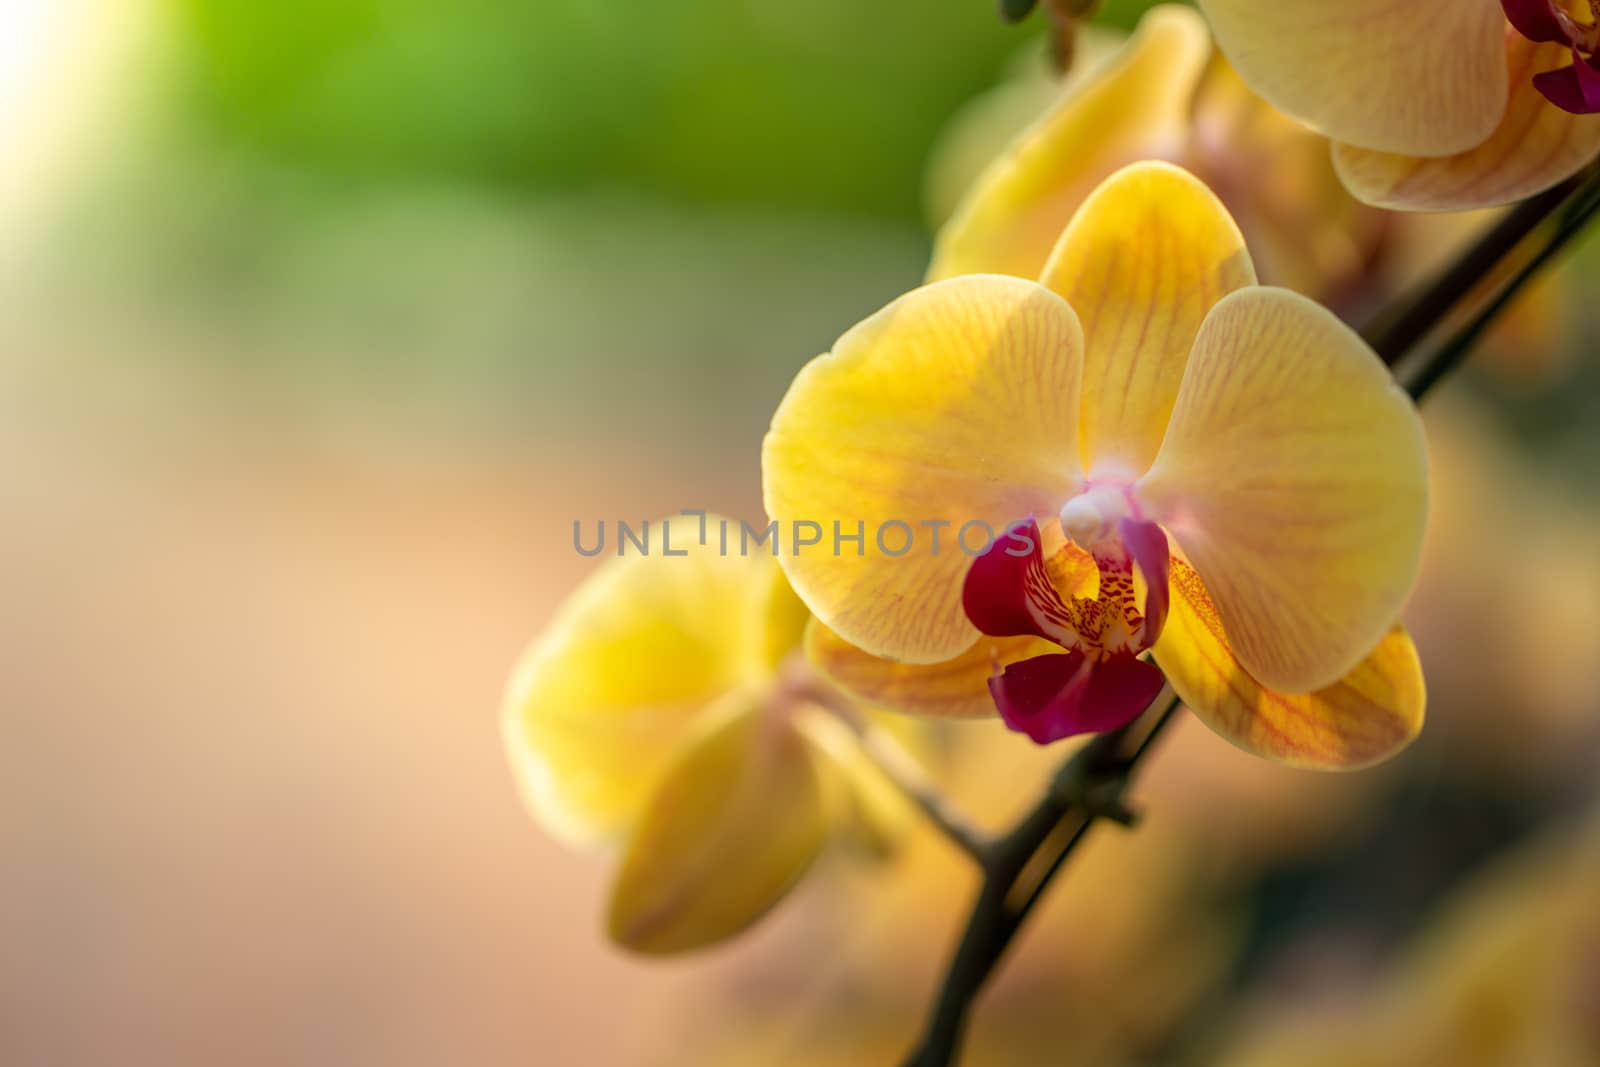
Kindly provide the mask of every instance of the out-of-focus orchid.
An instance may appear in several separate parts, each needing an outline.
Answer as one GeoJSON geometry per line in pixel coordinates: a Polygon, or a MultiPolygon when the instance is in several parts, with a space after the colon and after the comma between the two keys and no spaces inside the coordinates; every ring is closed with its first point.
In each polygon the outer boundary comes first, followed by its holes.
{"type": "Polygon", "coordinates": [[[806,667],[797,652],[808,615],[771,557],[729,555],[697,540],[697,523],[681,518],[661,527],[674,555],[631,555],[608,562],[573,595],[515,669],[503,706],[503,731],[509,755],[533,815],[551,832],[575,844],[621,839],[626,849],[610,905],[610,934],[636,952],[665,953],[699,948],[738,933],[780,900],[842,825],[882,841],[906,809],[834,713],[822,709],[803,682],[806,667]]]}
{"type": "Polygon", "coordinates": [[[1214,1062],[1221,1067],[1384,1067],[1391,1064],[1447,1064],[1469,1067],[1536,1064],[1540,1067],[1588,1067],[1600,1061],[1600,909],[1600,836],[1592,824],[1585,831],[1558,833],[1494,864],[1465,887],[1422,933],[1391,974],[1350,991],[1335,1004],[1280,1009],[1234,1040],[1214,1062]]]}
{"type": "MultiPolygon", "coordinates": [[[[897,524],[948,529],[962,547],[924,537],[894,554],[867,542],[858,553],[797,552],[782,559],[796,591],[839,638],[877,658],[927,665],[972,655],[981,638],[1049,640],[1064,649],[999,667],[989,686],[1007,723],[1041,742],[1129,722],[1156,694],[1163,670],[1181,697],[1216,730],[1246,749],[1300,764],[1342,767],[1369,763],[1395,752],[1421,727],[1423,692],[1413,647],[1394,622],[1416,575],[1426,507],[1426,460],[1417,413],[1374,354],[1331,313],[1291,291],[1259,286],[1239,229],[1210,189],[1179,167],[1148,161],[1120,171],[1084,200],[1036,282],[997,275],[958,276],[911,292],[857,326],[801,372],[774,417],[763,454],[767,511],[779,521],[883,528],[897,524]],[[984,551],[971,559],[964,539],[973,527],[988,532],[984,551]],[[1151,650],[1162,672],[1140,658],[1151,650]]],[[[860,671],[832,671],[845,687],[879,697],[860,671]]],[[[888,705],[932,712],[907,690],[888,705]]]]}
{"type": "Polygon", "coordinates": [[[1135,34],[1119,50],[1103,38],[1091,38],[1082,64],[1046,99],[1048,83],[1038,67],[1029,66],[955,122],[930,171],[930,199],[950,202],[957,181],[966,189],[939,232],[928,280],[968,273],[1003,273],[1037,279],[1060,231],[1092,190],[1119,167],[1144,159],[1163,159],[1181,165],[1206,182],[1230,210],[1248,240],[1262,280],[1294,289],[1325,303],[1343,301],[1362,282],[1384,234],[1384,214],[1357,202],[1343,189],[1333,169],[1324,139],[1253,94],[1214,49],[1202,19],[1190,9],[1164,5],[1148,11],[1135,34]],[[982,148],[1000,149],[994,130],[1012,138],[1005,151],[991,154],[976,174],[968,161],[982,148]]]}
{"type": "Polygon", "coordinates": [[[1600,73],[1593,60],[1600,33],[1590,0],[1457,0],[1447,4],[1418,0],[1199,0],[1222,48],[1246,80],[1267,99],[1335,140],[1334,161],[1348,189],[1368,203],[1404,210],[1461,210],[1516,201],[1560,182],[1600,155],[1600,73]]]}

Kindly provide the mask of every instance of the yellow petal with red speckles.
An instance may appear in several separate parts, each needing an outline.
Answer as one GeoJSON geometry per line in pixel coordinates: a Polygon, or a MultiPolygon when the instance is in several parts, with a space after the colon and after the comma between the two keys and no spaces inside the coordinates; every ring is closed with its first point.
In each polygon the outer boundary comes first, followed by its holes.
{"type": "Polygon", "coordinates": [[[1093,475],[1106,470],[1131,480],[1148,468],[1160,445],[1194,340],[1208,312],[1222,296],[1257,281],[1243,237],[1225,207],[1203,182],[1178,167],[1156,161],[1129,165],[1106,180],[1086,200],[1062,236],[1042,274],[1040,282],[1061,294],[1077,311],[1085,336],[1080,442],[1084,466],[1093,475]]]}
{"type": "Polygon", "coordinates": [[[1379,642],[1397,617],[1417,575],[1427,507],[1427,464],[1421,424],[1414,406],[1370,348],[1331,312],[1288,290],[1255,286],[1219,301],[1200,331],[1160,454],[1135,491],[1151,517],[1167,529],[1209,588],[1232,649],[1251,675],[1264,686],[1289,692],[1313,691],[1339,680],[1379,642]]]}
{"type": "Polygon", "coordinates": [[[1245,751],[1291,764],[1328,769],[1352,769],[1376,763],[1395,754],[1417,736],[1423,726],[1425,691],[1416,649],[1403,628],[1396,626],[1343,679],[1313,692],[1296,694],[1274,691],[1255,681],[1233,653],[1216,607],[1196,572],[1183,559],[1173,559],[1171,613],[1153,653],[1180,698],[1216,732],[1245,751]]]}
{"type": "Polygon", "coordinates": [[[1482,143],[1462,153],[1435,158],[1419,158],[1417,153],[1393,154],[1336,144],[1333,158],[1341,178],[1350,191],[1363,200],[1380,207],[1413,211],[1458,211],[1513,202],[1535,194],[1573,175],[1600,153],[1600,115],[1572,115],[1549,103],[1531,83],[1533,74],[1572,63],[1570,50],[1559,44],[1536,45],[1513,32],[1507,44],[1512,75],[1508,105],[1499,126],[1482,143]]]}
{"type": "Polygon", "coordinates": [[[1467,150],[1487,139],[1503,115],[1508,77],[1502,49],[1506,23],[1497,0],[1199,0],[1223,52],[1256,91],[1275,105],[1339,141],[1377,150],[1439,156],[1467,150]]]}
{"type": "Polygon", "coordinates": [[[970,273],[1000,273],[1037,279],[1057,238],[1083,199],[1107,173],[1136,159],[1158,157],[1179,151],[1186,135],[1193,93],[1211,48],[1203,22],[1190,9],[1163,5],[1147,14],[1125,48],[1105,69],[1068,88],[1057,103],[985,169],[939,234],[928,274],[929,281],[970,273]]]}
{"type": "Polygon", "coordinates": [[[779,558],[801,600],[842,638],[872,654],[915,663],[937,663],[965,653],[979,636],[962,609],[962,582],[974,556],[1011,523],[1034,513],[1053,516],[1082,479],[1076,446],[1082,335],[1075,313],[1059,296],[1033,282],[987,274],[950,279],[911,292],[858,325],[800,372],[775,414],[763,448],[764,504],[786,540],[779,558]],[[823,542],[809,547],[792,543],[796,528],[823,542]],[[835,532],[863,536],[860,542],[835,542],[835,532]]]}

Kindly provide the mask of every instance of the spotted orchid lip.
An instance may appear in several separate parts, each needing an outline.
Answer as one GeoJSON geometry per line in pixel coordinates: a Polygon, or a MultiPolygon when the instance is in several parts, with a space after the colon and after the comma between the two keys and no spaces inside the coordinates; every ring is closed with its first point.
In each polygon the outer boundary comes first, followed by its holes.
{"type": "Polygon", "coordinates": [[[1136,567],[1145,576],[1147,589],[1141,619],[1126,643],[1105,644],[1104,633],[1093,630],[1091,620],[1105,620],[1121,597],[1132,597],[1131,570],[1114,576],[1101,559],[1102,591],[1118,577],[1127,578],[1105,603],[1081,612],[1085,602],[1066,597],[1054,585],[1045,562],[1041,532],[1033,518],[1017,526],[1025,552],[999,540],[970,568],[963,590],[964,608],[976,628],[991,636],[1038,636],[1057,643],[1067,650],[1013,663],[988,681],[999,714],[1009,727],[1042,745],[1084,733],[1103,732],[1129,723],[1154,699],[1164,681],[1161,670],[1137,657],[1154,643],[1165,622],[1169,606],[1170,553],[1165,533],[1153,522],[1124,518],[1116,525],[1122,568],[1136,567]]]}
{"type": "Polygon", "coordinates": [[[1169,611],[1170,554],[1165,533],[1152,521],[1125,518],[1117,524],[1117,546],[1122,555],[1118,564],[1096,552],[1095,561],[1100,569],[1101,593],[1095,598],[1107,604],[1105,610],[1082,611],[1087,601],[1063,594],[1056,586],[1047,566],[1040,527],[1033,517],[1015,524],[972,563],[963,585],[963,609],[977,630],[992,637],[1037,636],[1070,648],[1083,645],[1109,653],[1124,648],[1136,654],[1153,646],[1169,611]],[[1120,585],[1121,593],[1114,598],[1132,607],[1132,569],[1136,566],[1146,579],[1146,598],[1131,632],[1107,645],[1103,624],[1113,609],[1107,586],[1120,585]]]}
{"type": "Polygon", "coordinates": [[[1595,66],[1600,54],[1600,25],[1586,26],[1579,23],[1553,0],[1501,0],[1507,21],[1523,36],[1537,43],[1561,43],[1570,47],[1573,63],[1569,66],[1536,74],[1532,80],[1534,86],[1551,103],[1567,112],[1580,115],[1600,113],[1600,67],[1595,66]]]}

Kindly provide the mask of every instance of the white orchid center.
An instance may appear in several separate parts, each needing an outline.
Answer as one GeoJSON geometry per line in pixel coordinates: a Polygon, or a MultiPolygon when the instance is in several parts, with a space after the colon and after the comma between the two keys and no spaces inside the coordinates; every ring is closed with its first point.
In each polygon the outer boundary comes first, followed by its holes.
{"type": "Polygon", "coordinates": [[[1132,499],[1129,486],[1120,482],[1103,482],[1092,484],[1067,502],[1060,510],[1059,517],[1063,531],[1081,547],[1092,552],[1096,546],[1116,537],[1118,524],[1125,519],[1136,517],[1137,512],[1132,499]]]}

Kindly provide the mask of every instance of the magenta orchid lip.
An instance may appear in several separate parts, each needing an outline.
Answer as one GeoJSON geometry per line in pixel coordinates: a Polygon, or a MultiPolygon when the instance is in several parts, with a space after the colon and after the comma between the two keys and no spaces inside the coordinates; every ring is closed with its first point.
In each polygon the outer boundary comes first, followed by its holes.
{"type": "Polygon", "coordinates": [[[1560,0],[1501,0],[1507,18],[1521,35],[1537,43],[1556,43],[1566,45],[1571,51],[1572,64],[1553,70],[1537,72],[1532,79],[1534,86],[1553,104],[1572,114],[1582,115],[1600,113],[1600,39],[1600,6],[1591,2],[1588,22],[1578,21],[1560,0]]]}

